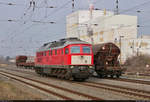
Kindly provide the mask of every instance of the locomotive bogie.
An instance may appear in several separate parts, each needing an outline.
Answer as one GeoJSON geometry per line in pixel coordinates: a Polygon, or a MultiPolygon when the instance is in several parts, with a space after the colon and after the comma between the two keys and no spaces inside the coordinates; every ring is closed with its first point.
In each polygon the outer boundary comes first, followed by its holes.
{"type": "Polygon", "coordinates": [[[68,79],[72,79],[70,80],[75,79],[87,79],[91,76],[94,71],[94,70],[93,66],[81,66],[77,65],[75,66],[68,66],[64,67],[60,66],[59,67],[57,66],[53,67],[55,66],[36,66],[35,70],[36,72],[37,73],[43,75],[55,76],[61,78],[68,79]]]}

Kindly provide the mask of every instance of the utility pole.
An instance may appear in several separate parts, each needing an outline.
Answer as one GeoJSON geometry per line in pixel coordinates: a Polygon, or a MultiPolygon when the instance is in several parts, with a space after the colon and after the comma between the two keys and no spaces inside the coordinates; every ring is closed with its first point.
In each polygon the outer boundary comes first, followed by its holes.
{"type": "Polygon", "coordinates": [[[122,48],[121,50],[122,46],[122,38],[124,38],[124,36],[120,36],[120,41],[119,39],[120,43],[120,63],[122,63],[122,48]]]}
{"type": "Polygon", "coordinates": [[[134,56],[134,41],[133,39],[132,46],[132,52],[134,56]]]}
{"type": "Polygon", "coordinates": [[[93,30],[91,26],[92,25],[92,21],[93,15],[92,16],[94,7],[93,5],[90,1],[90,0],[89,1],[89,6],[90,18],[88,28],[88,34],[91,38],[91,44],[94,44],[93,37],[93,30]]]}
{"type": "Polygon", "coordinates": [[[115,11],[115,15],[118,15],[119,13],[119,0],[116,0],[116,6],[115,11]]]}
{"type": "Polygon", "coordinates": [[[72,0],[72,12],[74,12],[74,0],[72,0]]]}

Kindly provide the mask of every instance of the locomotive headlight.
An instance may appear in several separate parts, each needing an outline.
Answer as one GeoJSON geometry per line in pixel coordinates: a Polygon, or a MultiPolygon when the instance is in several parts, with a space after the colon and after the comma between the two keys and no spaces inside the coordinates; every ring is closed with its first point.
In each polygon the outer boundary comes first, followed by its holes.
{"type": "Polygon", "coordinates": [[[102,50],[105,50],[105,46],[104,47],[103,45],[102,50]]]}
{"type": "Polygon", "coordinates": [[[70,66],[70,68],[74,68],[74,66],[70,66]]]}
{"type": "Polygon", "coordinates": [[[93,66],[89,66],[89,68],[93,68],[93,66]]]}
{"type": "Polygon", "coordinates": [[[108,65],[108,62],[106,62],[106,65],[108,65]]]}

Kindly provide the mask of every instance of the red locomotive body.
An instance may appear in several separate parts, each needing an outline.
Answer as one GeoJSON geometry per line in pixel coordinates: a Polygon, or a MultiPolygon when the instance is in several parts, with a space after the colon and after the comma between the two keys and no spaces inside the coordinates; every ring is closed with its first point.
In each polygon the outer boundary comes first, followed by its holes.
{"type": "Polygon", "coordinates": [[[56,41],[44,44],[37,52],[36,55],[35,66],[35,70],[38,74],[53,75],[61,78],[72,79],[87,79],[93,72],[93,60],[92,45],[80,40],[76,38],[68,38],[66,39],[61,39],[60,41],[56,41]]]}
{"type": "Polygon", "coordinates": [[[95,66],[95,70],[99,76],[100,77],[107,77],[109,74],[112,78],[115,74],[117,77],[121,76],[123,70],[120,65],[118,58],[119,54],[120,54],[120,50],[115,44],[111,43],[105,43],[101,44],[93,45],[94,61],[95,66]]]}

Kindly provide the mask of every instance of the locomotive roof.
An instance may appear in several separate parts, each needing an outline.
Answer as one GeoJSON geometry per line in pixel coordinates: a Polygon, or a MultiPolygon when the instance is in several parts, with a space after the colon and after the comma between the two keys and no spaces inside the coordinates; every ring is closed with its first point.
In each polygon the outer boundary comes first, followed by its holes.
{"type": "Polygon", "coordinates": [[[118,46],[111,42],[106,42],[108,43],[103,43],[94,45],[92,46],[94,55],[97,54],[98,51],[101,50],[102,47],[108,45],[112,45],[112,47],[116,49],[117,51],[118,49],[118,54],[120,54],[120,48],[118,46]]]}
{"type": "Polygon", "coordinates": [[[40,47],[37,51],[44,51],[49,49],[53,49],[62,48],[68,45],[73,44],[90,44],[77,38],[71,37],[73,38],[67,38],[61,39],[58,41],[49,42],[44,44],[42,44],[44,45],[40,47]]]}

